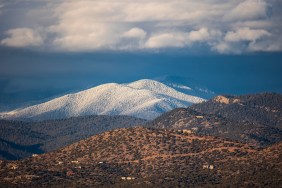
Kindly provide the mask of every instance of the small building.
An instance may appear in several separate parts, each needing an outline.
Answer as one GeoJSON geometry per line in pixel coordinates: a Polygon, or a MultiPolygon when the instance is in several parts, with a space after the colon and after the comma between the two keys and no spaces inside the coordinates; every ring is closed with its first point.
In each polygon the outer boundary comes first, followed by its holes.
{"type": "Polygon", "coordinates": [[[103,164],[105,162],[101,161],[99,162],[97,163],[99,164],[103,164]]]}
{"type": "Polygon", "coordinates": [[[205,117],[203,116],[196,116],[197,119],[203,119],[205,117]]]}
{"type": "Polygon", "coordinates": [[[203,167],[203,169],[209,169],[209,165],[208,164],[204,164],[203,167]]]}
{"type": "Polygon", "coordinates": [[[76,160],[73,161],[71,161],[71,163],[78,164],[80,162],[76,160]]]}
{"type": "Polygon", "coordinates": [[[32,154],[32,157],[38,157],[40,155],[36,154],[32,154]]]}
{"type": "Polygon", "coordinates": [[[58,162],[59,166],[60,165],[64,163],[61,161],[58,162]]]}
{"type": "Polygon", "coordinates": [[[183,133],[186,134],[192,134],[192,131],[188,129],[183,129],[183,133]]]}
{"type": "Polygon", "coordinates": [[[206,164],[204,164],[202,168],[205,169],[213,170],[214,169],[214,165],[206,164]]]}
{"type": "Polygon", "coordinates": [[[188,129],[185,129],[181,130],[177,130],[178,133],[185,134],[191,134],[194,132],[192,130],[188,129]]]}
{"type": "Polygon", "coordinates": [[[129,177],[121,177],[122,180],[135,180],[137,178],[133,177],[127,176],[129,177]]]}

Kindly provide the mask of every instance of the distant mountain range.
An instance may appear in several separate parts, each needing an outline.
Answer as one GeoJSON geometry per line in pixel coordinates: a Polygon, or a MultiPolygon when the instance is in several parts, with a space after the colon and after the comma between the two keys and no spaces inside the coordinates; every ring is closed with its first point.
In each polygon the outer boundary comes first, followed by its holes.
{"type": "MultiPolygon", "coordinates": [[[[142,187],[280,187],[282,183],[282,163],[281,159],[282,151],[282,95],[273,93],[258,94],[238,96],[223,95],[217,96],[207,101],[195,104],[186,108],[176,108],[151,121],[128,116],[114,116],[102,115],[74,117],[56,120],[48,120],[37,122],[29,122],[5,120],[0,120],[0,157],[7,160],[0,160],[0,187],[142,187]],[[13,161],[7,161],[21,158],[25,159],[13,161]]],[[[110,84],[104,87],[113,86],[120,88],[113,91],[135,90],[141,91],[140,95],[152,92],[157,96],[161,96],[161,92],[178,99],[190,96],[179,92],[155,81],[143,80],[125,85],[110,84]]],[[[83,99],[73,94],[61,99],[78,101],[83,99]]],[[[91,101],[91,89],[82,94],[90,93],[85,101],[91,101]]],[[[109,94],[102,93],[107,97],[112,96],[111,90],[105,89],[109,94]]],[[[61,103],[57,100],[58,106],[69,103],[61,103]]],[[[134,95],[130,99],[136,99],[134,95]]],[[[50,104],[55,105],[54,100],[50,104]]]]}
{"type": "MultiPolygon", "coordinates": [[[[61,119],[73,117],[93,115],[126,115],[149,120],[153,119],[159,116],[163,113],[179,107],[187,107],[193,104],[205,101],[203,98],[196,96],[186,94],[187,92],[179,92],[184,90],[193,91],[190,87],[185,85],[169,84],[173,87],[170,87],[160,82],[152,80],[141,80],[127,84],[121,84],[111,83],[98,86],[87,90],[72,94],[65,95],[46,102],[21,109],[17,109],[12,111],[1,113],[0,117],[7,119],[27,121],[38,121],[54,119],[61,119]],[[173,88],[178,88],[178,91],[173,88]]],[[[201,91],[198,90],[190,94],[199,94],[200,96],[201,91]]],[[[206,94],[207,90],[203,90],[202,93],[206,94]]]]}
{"type": "Polygon", "coordinates": [[[213,137],[182,133],[176,130],[158,129],[150,129],[142,127],[136,127],[134,128],[118,129],[103,133],[75,143],[59,150],[52,152],[17,161],[0,161],[0,186],[5,187],[105,187],[225,187],[281,187],[282,181],[282,165],[281,161],[282,149],[282,144],[277,144],[263,150],[259,150],[249,145],[213,137]]]}
{"type": "Polygon", "coordinates": [[[282,95],[273,93],[265,93],[260,94],[237,96],[218,96],[208,101],[193,105],[187,108],[177,108],[164,114],[157,118],[151,121],[128,116],[117,116],[97,115],[76,117],[54,120],[48,120],[36,122],[29,122],[5,120],[0,120],[0,146],[1,152],[0,159],[5,159],[12,160],[24,158],[32,155],[32,153],[43,153],[55,150],[73,143],[82,139],[114,129],[119,128],[124,128],[136,126],[144,126],[156,129],[163,129],[184,130],[189,131],[195,134],[204,136],[207,135],[215,136],[260,147],[266,147],[282,141],[282,95]]]}
{"type": "Polygon", "coordinates": [[[216,93],[212,91],[202,84],[195,80],[191,78],[168,75],[165,75],[167,76],[163,76],[154,78],[154,80],[158,81],[178,91],[189,95],[196,96],[206,99],[210,99],[215,96],[216,96],[216,93]]]}
{"type": "Polygon", "coordinates": [[[58,120],[49,120],[38,122],[28,122],[14,121],[0,120],[0,159],[11,160],[15,160],[29,157],[33,154],[46,153],[66,146],[73,143],[97,134],[114,129],[121,128],[125,128],[144,124],[145,120],[128,116],[107,116],[101,115],[97,116],[93,115],[93,116],[76,117],[58,120]]]}
{"type": "Polygon", "coordinates": [[[147,126],[156,128],[175,129],[187,129],[201,135],[212,135],[260,146],[267,146],[282,141],[282,95],[273,93],[264,93],[260,94],[237,96],[218,96],[206,102],[193,105],[187,108],[183,108],[175,109],[163,115],[148,123],[147,126]]]}

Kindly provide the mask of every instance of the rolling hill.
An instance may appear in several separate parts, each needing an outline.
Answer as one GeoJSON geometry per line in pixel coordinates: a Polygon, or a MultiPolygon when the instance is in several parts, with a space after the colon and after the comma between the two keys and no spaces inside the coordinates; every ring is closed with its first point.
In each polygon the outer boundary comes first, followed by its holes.
{"type": "Polygon", "coordinates": [[[13,160],[29,157],[33,154],[43,153],[55,150],[66,146],[75,142],[89,137],[103,132],[118,128],[125,128],[143,124],[146,120],[127,116],[105,116],[101,115],[99,116],[92,116],[76,117],[58,120],[51,120],[39,122],[28,122],[14,121],[0,120],[0,159],[13,160]]]}
{"type": "Polygon", "coordinates": [[[19,186],[32,187],[107,187],[231,187],[279,187],[282,182],[282,176],[281,155],[282,147],[281,143],[272,146],[262,150],[256,148],[249,145],[209,136],[201,136],[193,134],[182,133],[174,130],[160,129],[150,129],[142,127],[134,127],[136,128],[118,129],[103,133],[78,142],[56,151],[13,162],[3,161],[0,162],[0,185],[7,187],[19,186]]]}

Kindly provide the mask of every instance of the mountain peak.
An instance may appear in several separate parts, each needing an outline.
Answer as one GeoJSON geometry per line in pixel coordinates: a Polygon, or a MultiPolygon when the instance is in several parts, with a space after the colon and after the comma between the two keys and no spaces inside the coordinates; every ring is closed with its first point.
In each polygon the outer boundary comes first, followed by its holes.
{"type": "Polygon", "coordinates": [[[125,84],[110,83],[97,86],[77,93],[65,95],[47,102],[21,109],[18,109],[11,112],[0,114],[3,118],[10,119],[18,119],[23,120],[25,119],[34,120],[61,119],[75,116],[96,115],[127,115],[145,119],[153,119],[162,114],[163,113],[178,107],[187,107],[195,103],[203,102],[205,100],[199,97],[185,94],[157,81],[148,79],[143,79],[131,83],[125,84]]]}
{"type": "Polygon", "coordinates": [[[225,104],[229,104],[229,98],[228,98],[224,96],[220,95],[216,97],[213,99],[213,100],[217,102],[225,104]]]}
{"type": "Polygon", "coordinates": [[[127,86],[137,89],[145,89],[154,90],[159,87],[165,87],[165,85],[157,81],[149,79],[140,79],[142,80],[135,81],[131,83],[127,84],[127,86]]]}

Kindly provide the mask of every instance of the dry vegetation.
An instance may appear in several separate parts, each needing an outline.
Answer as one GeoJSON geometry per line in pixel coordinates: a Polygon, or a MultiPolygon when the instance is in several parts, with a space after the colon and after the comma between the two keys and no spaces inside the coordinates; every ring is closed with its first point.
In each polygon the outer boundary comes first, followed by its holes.
{"type": "Polygon", "coordinates": [[[250,186],[273,187],[279,187],[282,182],[282,168],[281,159],[282,145],[278,144],[264,150],[260,150],[245,144],[230,141],[209,136],[201,136],[193,134],[186,134],[171,130],[136,127],[136,128],[119,129],[103,133],[82,141],[76,143],[57,151],[18,161],[11,162],[1,161],[1,185],[6,187],[13,186],[25,186],[36,187],[41,186],[52,187],[75,187],[79,186],[83,187],[92,186],[119,187],[173,187],[202,186],[206,187],[211,186],[215,187],[236,185],[246,187],[250,186]],[[212,166],[212,168],[203,168],[204,165],[212,166]],[[135,178],[128,180],[125,178],[135,178]]]}
{"type": "Polygon", "coordinates": [[[203,135],[210,135],[217,136],[262,147],[269,146],[282,141],[282,95],[270,93],[266,93],[262,94],[239,96],[218,96],[213,99],[203,103],[197,104],[185,109],[185,108],[176,109],[164,114],[151,122],[146,123],[148,127],[172,129],[187,129],[192,130],[198,134],[203,135]]]}

